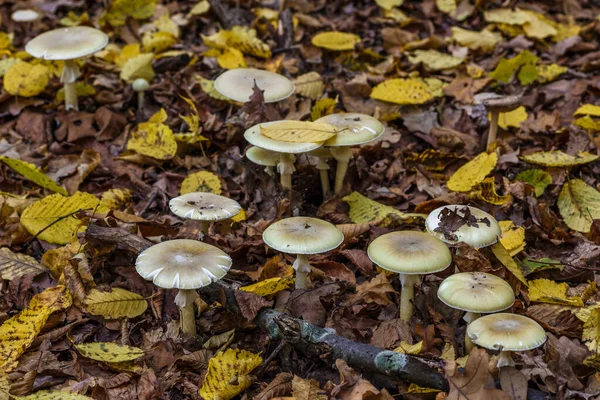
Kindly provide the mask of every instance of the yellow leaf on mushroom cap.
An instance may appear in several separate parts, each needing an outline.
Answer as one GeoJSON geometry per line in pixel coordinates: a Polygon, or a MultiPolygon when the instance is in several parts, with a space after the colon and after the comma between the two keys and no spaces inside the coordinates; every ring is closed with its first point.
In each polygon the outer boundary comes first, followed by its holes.
{"type": "Polygon", "coordinates": [[[4,76],[4,87],[7,92],[12,95],[24,97],[32,97],[38,95],[45,89],[49,81],[49,72],[46,66],[39,64],[34,65],[24,61],[22,61],[10,67],[4,76]]]}
{"type": "Polygon", "coordinates": [[[496,152],[490,154],[486,153],[482,153],[458,169],[450,178],[447,183],[448,189],[459,192],[467,192],[473,189],[478,184],[482,182],[494,169],[497,163],[498,158],[496,152]]]}
{"type": "Polygon", "coordinates": [[[251,385],[252,381],[248,375],[264,361],[260,356],[244,350],[236,349],[229,349],[224,352],[220,352],[210,359],[207,372],[202,386],[199,391],[200,396],[204,399],[215,399],[230,400],[251,385]]]}
{"type": "Polygon", "coordinates": [[[332,31],[330,32],[323,32],[319,33],[312,38],[312,44],[317,47],[323,48],[334,51],[346,51],[353,50],[356,44],[360,42],[361,38],[355,34],[343,32],[332,31]]]}
{"type": "Polygon", "coordinates": [[[337,134],[338,130],[334,125],[306,121],[297,121],[288,120],[266,125],[260,125],[260,130],[261,134],[271,139],[277,140],[285,142],[301,143],[324,142],[337,134]]]}

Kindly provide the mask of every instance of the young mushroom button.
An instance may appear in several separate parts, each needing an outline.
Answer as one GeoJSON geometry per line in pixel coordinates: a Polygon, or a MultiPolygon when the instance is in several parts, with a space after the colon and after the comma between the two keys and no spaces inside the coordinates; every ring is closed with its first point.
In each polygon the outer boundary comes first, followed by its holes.
{"type": "MultiPolygon", "coordinates": [[[[467,312],[463,319],[469,324],[480,317],[482,313],[493,313],[505,310],[509,308],[514,304],[515,296],[512,288],[506,281],[492,274],[481,272],[467,272],[453,274],[444,280],[440,285],[437,293],[440,300],[450,307],[467,312]]],[[[469,354],[473,346],[467,335],[465,335],[465,353],[469,354]]]]}
{"type": "Polygon", "coordinates": [[[297,257],[292,267],[296,270],[296,289],[302,289],[307,288],[308,275],[311,269],[306,255],[324,253],[336,248],[343,242],[344,238],[343,233],[332,224],[328,222],[315,218],[305,217],[293,217],[291,218],[283,219],[270,225],[263,233],[263,241],[270,247],[278,251],[289,254],[295,254],[297,257]]]}
{"type": "Polygon", "coordinates": [[[108,36],[103,32],[94,28],[83,26],[75,26],[77,27],[62,28],[49,31],[42,34],[29,41],[25,47],[26,52],[30,54],[34,57],[46,60],[61,60],[65,61],[63,71],[61,77],[61,81],[64,85],[65,95],[65,106],[66,110],[73,109],[78,110],[77,95],[75,81],[80,76],[80,72],[75,60],[92,54],[104,48],[108,42],[108,36]]]}
{"type": "Polygon", "coordinates": [[[203,236],[208,234],[209,221],[219,221],[231,218],[238,214],[241,210],[241,206],[234,200],[222,196],[204,192],[192,192],[177,197],[170,200],[169,205],[172,212],[176,215],[182,218],[195,220],[199,220],[202,234],[203,236]]]}
{"type": "Polygon", "coordinates": [[[20,23],[29,23],[33,22],[37,20],[41,17],[40,13],[32,9],[20,9],[22,10],[17,10],[12,13],[11,16],[12,21],[20,23]]]}
{"type": "Polygon", "coordinates": [[[336,177],[334,189],[334,193],[340,193],[342,189],[344,179],[352,153],[350,146],[365,144],[373,141],[379,138],[384,132],[385,127],[380,121],[368,115],[356,113],[346,113],[344,114],[331,114],[318,119],[314,122],[330,124],[339,129],[339,132],[333,137],[324,143],[324,147],[330,147],[331,154],[337,161],[336,177]]]}
{"type": "Polygon", "coordinates": [[[452,256],[447,246],[438,239],[426,233],[415,231],[400,231],[385,234],[378,237],[368,246],[367,253],[372,262],[384,269],[399,274],[402,286],[400,305],[400,318],[408,323],[413,313],[414,285],[420,282],[420,275],[442,271],[452,263],[452,256]]]}
{"type": "Polygon", "coordinates": [[[268,71],[250,68],[238,68],[229,70],[218,76],[214,83],[214,87],[219,93],[228,98],[236,101],[244,103],[249,101],[255,85],[260,89],[264,91],[263,94],[265,103],[270,103],[279,101],[288,97],[294,93],[295,89],[294,85],[291,80],[281,75],[268,71]]]}
{"type": "Polygon", "coordinates": [[[148,90],[150,86],[149,82],[146,79],[141,78],[135,79],[132,84],[132,87],[135,92],[137,92],[138,98],[138,110],[142,110],[144,105],[144,92],[148,90]]]}
{"type": "Polygon", "coordinates": [[[527,317],[515,314],[503,313],[497,313],[484,316],[471,323],[467,329],[467,333],[470,339],[476,344],[487,349],[492,350],[500,351],[497,366],[499,367],[515,365],[511,355],[512,351],[521,351],[534,349],[542,345],[546,340],[546,334],[543,328],[535,321],[527,317]]]}
{"type": "Polygon", "coordinates": [[[180,321],[183,333],[195,336],[196,329],[194,308],[194,301],[197,296],[196,289],[209,285],[224,277],[232,265],[232,260],[226,253],[216,247],[195,240],[177,239],[160,243],[152,246],[141,252],[136,261],[136,270],[140,276],[153,282],[156,286],[166,289],[179,289],[175,301],[180,309],[180,321]]]}

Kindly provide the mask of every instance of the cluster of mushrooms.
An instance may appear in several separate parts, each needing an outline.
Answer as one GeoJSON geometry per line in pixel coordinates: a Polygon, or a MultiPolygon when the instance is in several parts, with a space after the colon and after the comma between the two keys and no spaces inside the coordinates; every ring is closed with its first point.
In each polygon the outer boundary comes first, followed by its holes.
{"type": "MultiPolygon", "coordinates": [[[[252,146],[246,151],[246,157],[256,164],[266,167],[267,174],[273,175],[273,167],[277,167],[280,178],[281,185],[288,190],[292,189],[292,175],[294,171],[295,155],[305,153],[318,159],[316,168],[319,169],[323,196],[328,196],[330,188],[327,159],[333,157],[337,162],[334,189],[335,194],[341,192],[349,161],[352,157],[351,147],[368,143],[378,139],[384,133],[384,125],[376,119],[368,115],[355,113],[344,113],[342,114],[331,114],[318,119],[313,122],[332,125],[338,130],[337,134],[324,142],[310,142],[306,143],[290,142],[269,138],[261,133],[261,127],[267,127],[282,121],[271,121],[253,126],[245,132],[244,137],[252,146]]],[[[294,84],[284,76],[267,71],[249,68],[230,69],[215,80],[214,88],[225,97],[240,102],[248,102],[255,86],[262,90],[265,103],[277,102],[290,96],[295,90],[294,84]]]]}
{"type": "MultiPolygon", "coordinates": [[[[367,254],[372,261],[383,269],[399,274],[402,286],[400,305],[400,318],[408,323],[413,313],[412,301],[414,292],[414,285],[419,283],[421,275],[439,272],[447,268],[452,262],[452,257],[448,246],[463,242],[477,249],[495,244],[501,236],[500,224],[489,214],[474,207],[455,205],[441,207],[431,212],[426,219],[426,232],[414,231],[403,231],[387,233],[376,238],[368,247],[367,254]],[[440,228],[442,217],[452,212],[460,218],[470,217],[482,222],[463,225],[449,235],[440,228]]],[[[444,280],[440,285],[437,293],[440,300],[450,307],[467,312],[464,318],[468,324],[465,339],[465,349],[468,354],[475,344],[491,350],[500,351],[497,367],[515,365],[509,352],[535,349],[546,341],[545,331],[538,323],[527,317],[509,313],[498,313],[511,307],[515,300],[515,295],[511,286],[504,280],[494,275],[482,272],[457,272],[444,280]]]]}

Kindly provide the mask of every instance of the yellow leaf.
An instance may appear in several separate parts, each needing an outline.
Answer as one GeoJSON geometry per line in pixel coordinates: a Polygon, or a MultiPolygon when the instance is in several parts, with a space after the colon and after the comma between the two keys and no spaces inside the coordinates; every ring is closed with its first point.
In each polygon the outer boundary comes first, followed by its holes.
{"type": "Polygon", "coordinates": [[[312,44],[317,47],[323,48],[334,51],[344,51],[353,50],[356,44],[360,42],[361,38],[354,34],[343,32],[331,31],[329,32],[323,32],[319,33],[312,38],[312,44]]]}
{"type": "Polygon", "coordinates": [[[212,98],[223,101],[229,101],[229,99],[218,92],[214,87],[214,80],[206,79],[199,75],[196,75],[195,77],[201,85],[202,91],[212,98]]]}
{"type": "Polygon", "coordinates": [[[586,152],[580,152],[577,157],[564,153],[561,151],[549,151],[545,152],[539,152],[520,157],[525,161],[529,163],[549,167],[572,167],[588,163],[598,159],[598,155],[591,154],[586,152]]]}
{"type": "MultiPolygon", "coordinates": [[[[96,92],[93,86],[82,82],[76,82],[76,92],[78,97],[90,96],[96,94],[96,92]]],[[[56,97],[57,102],[63,102],[65,98],[65,94],[64,87],[58,90],[56,97]]]]}
{"type": "Polygon", "coordinates": [[[384,16],[394,21],[400,25],[402,27],[408,24],[413,21],[413,19],[409,17],[403,12],[396,8],[392,8],[394,9],[384,11],[384,16]]]}
{"type": "Polygon", "coordinates": [[[235,335],[235,329],[232,329],[221,334],[212,336],[205,342],[203,343],[202,347],[206,349],[219,349],[223,350],[229,346],[233,340],[235,335]]]}
{"type": "Polygon", "coordinates": [[[127,149],[132,150],[140,154],[160,160],[169,160],[175,156],[177,149],[177,145],[172,131],[170,127],[162,123],[167,116],[163,108],[162,110],[153,115],[149,121],[139,124],[137,128],[132,134],[127,144],[127,149]]]}
{"type": "Polygon", "coordinates": [[[433,100],[434,96],[431,92],[430,87],[421,79],[416,78],[414,79],[392,79],[382,82],[373,89],[370,96],[375,99],[403,105],[414,105],[423,104],[433,100]]]}
{"type": "Polygon", "coordinates": [[[491,23],[495,23],[511,25],[522,25],[529,21],[530,18],[527,12],[519,10],[514,11],[510,9],[502,8],[498,8],[493,10],[487,11],[484,14],[485,21],[491,23]]]}
{"type": "MultiPolygon", "coordinates": [[[[506,129],[512,127],[519,128],[521,123],[527,119],[527,113],[525,107],[521,106],[516,109],[512,111],[504,113],[499,113],[498,124],[499,128],[506,129]]],[[[491,113],[489,117],[491,121],[491,113]]]]}
{"type": "Polygon", "coordinates": [[[89,14],[86,12],[81,13],[83,14],[78,15],[74,12],[73,11],[69,11],[66,16],[60,19],[59,23],[63,26],[69,27],[81,25],[81,24],[89,21],[89,14]]]}
{"type": "Polygon", "coordinates": [[[519,227],[515,226],[513,222],[509,220],[505,220],[503,221],[499,221],[499,224],[502,231],[502,235],[500,239],[500,242],[510,255],[513,257],[520,252],[525,249],[525,230],[523,227],[519,227]]]}
{"type": "Polygon", "coordinates": [[[249,376],[250,372],[260,365],[263,361],[260,356],[244,350],[236,349],[229,349],[224,352],[220,352],[210,359],[207,373],[202,386],[199,391],[200,396],[204,399],[215,399],[230,400],[251,385],[252,381],[249,376]]]}
{"type": "Polygon", "coordinates": [[[554,36],[558,33],[556,29],[549,23],[546,20],[542,15],[529,11],[525,11],[529,15],[529,19],[524,25],[523,23],[523,28],[525,32],[527,37],[538,39],[544,39],[549,37],[554,36]]]}
{"type": "Polygon", "coordinates": [[[14,396],[13,398],[16,400],[93,400],[93,398],[87,396],[81,395],[74,393],[65,391],[53,390],[42,390],[34,393],[30,395],[24,396],[14,396]]]}
{"type": "Polygon", "coordinates": [[[320,118],[327,115],[334,113],[336,104],[337,104],[337,99],[327,98],[322,98],[317,101],[312,108],[311,113],[311,118],[313,122],[320,118]]]}
{"type": "Polygon", "coordinates": [[[409,61],[414,64],[422,63],[426,68],[432,71],[439,71],[454,68],[461,64],[464,60],[463,58],[455,57],[451,55],[433,50],[417,50],[412,53],[412,55],[408,55],[409,61]]]}
{"type": "Polygon", "coordinates": [[[230,30],[222,30],[215,34],[207,37],[208,36],[201,35],[205,44],[212,48],[217,49],[224,50],[230,47],[238,50],[245,54],[255,56],[261,58],[271,58],[271,51],[269,46],[261,40],[257,38],[256,30],[243,26],[235,26],[230,30]]]}
{"type": "Polygon", "coordinates": [[[200,118],[195,103],[190,99],[184,96],[179,96],[192,108],[192,114],[185,116],[180,114],[179,116],[187,123],[189,129],[187,133],[183,134],[176,134],[174,138],[178,141],[184,141],[188,143],[192,143],[204,141],[208,141],[208,139],[201,135],[200,118]]]}
{"type": "Polygon", "coordinates": [[[586,104],[581,106],[577,109],[573,115],[575,116],[582,115],[587,115],[591,116],[600,117],[600,106],[596,105],[588,104],[586,104]]]}
{"type": "Polygon", "coordinates": [[[106,342],[95,342],[93,343],[75,344],[74,346],[81,355],[85,357],[93,360],[112,363],[128,361],[134,360],[144,355],[144,351],[136,347],[119,345],[114,343],[106,342]]]}
{"type": "Polygon", "coordinates": [[[435,2],[437,9],[441,12],[446,14],[450,14],[454,12],[455,11],[457,7],[456,0],[435,0],[435,2]]]}
{"type": "Polygon", "coordinates": [[[141,295],[119,288],[114,288],[109,292],[102,292],[96,289],[92,289],[85,299],[86,310],[93,315],[99,315],[109,319],[125,318],[123,317],[132,318],[137,317],[145,312],[148,306],[147,302],[141,295]]]}
{"type": "Polygon", "coordinates": [[[537,279],[529,282],[528,292],[530,301],[579,307],[583,307],[583,300],[579,297],[571,297],[567,298],[566,294],[567,294],[568,287],[567,283],[560,283],[547,279],[537,279]]]}
{"type": "Polygon", "coordinates": [[[155,54],[151,53],[145,53],[129,58],[123,66],[119,77],[129,83],[130,83],[139,78],[146,79],[149,83],[154,77],[155,73],[152,67],[152,60],[155,54]]]}
{"type": "Polygon", "coordinates": [[[47,289],[32,298],[27,308],[11,318],[6,320],[0,327],[0,374],[3,375],[13,370],[17,365],[17,360],[31,344],[39,333],[50,315],[54,312],[62,309],[67,308],[71,305],[71,296],[64,286],[55,286],[47,289]]]}
{"type": "Polygon", "coordinates": [[[199,171],[188,176],[183,180],[180,192],[181,195],[193,192],[207,192],[219,195],[221,194],[221,183],[217,175],[208,171],[199,171]]]}
{"type": "Polygon", "coordinates": [[[42,187],[64,195],[68,195],[67,191],[50,178],[44,174],[34,165],[24,161],[2,156],[0,156],[0,161],[7,165],[21,175],[27,179],[42,187]]]}
{"type": "Polygon", "coordinates": [[[504,247],[501,243],[497,243],[491,246],[492,251],[495,256],[514,276],[526,286],[529,285],[525,278],[521,267],[516,263],[512,257],[504,247]]]}
{"type": "Polygon", "coordinates": [[[48,270],[43,266],[34,258],[24,254],[12,252],[9,248],[3,247],[0,250],[0,274],[2,279],[7,280],[11,280],[16,277],[22,276],[28,274],[39,274],[48,270]]]}
{"type": "Polygon", "coordinates": [[[600,192],[580,179],[573,179],[565,182],[559,195],[557,203],[560,214],[568,227],[577,231],[586,233],[590,231],[593,220],[600,218],[600,192]]]}
{"type": "Polygon", "coordinates": [[[161,32],[165,32],[169,33],[176,39],[180,37],[180,31],[179,27],[175,21],[169,17],[169,13],[165,13],[158,19],[152,22],[157,31],[161,32]]]}
{"type": "Polygon", "coordinates": [[[189,13],[189,15],[195,16],[200,15],[202,15],[209,11],[210,7],[210,3],[206,0],[202,0],[193,6],[189,13]]]}
{"type": "Polygon", "coordinates": [[[239,50],[233,47],[229,47],[224,50],[217,58],[217,62],[221,68],[225,69],[246,68],[247,66],[243,53],[239,50]]]}
{"type": "Polygon", "coordinates": [[[80,228],[83,228],[82,223],[77,217],[76,213],[81,210],[93,211],[96,209],[100,214],[109,211],[105,206],[101,205],[99,199],[91,194],[83,192],[77,192],[69,197],[58,194],[51,195],[39,200],[32,204],[23,211],[20,222],[33,236],[39,233],[38,238],[46,241],[50,243],[61,244],[69,243],[80,228]]]}
{"type": "Polygon", "coordinates": [[[309,379],[303,379],[296,375],[294,375],[292,382],[292,399],[297,400],[327,400],[328,398],[324,391],[320,389],[319,383],[315,380],[309,379]]]}
{"type": "Polygon", "coordinates": [[[476,31],[472,31],[458,27],[451,27],[452,35],[452,39],[461,45],[467,47],[472,50],[482,49],[483,50],[493,50],[502,40],[502,36],[499,34],[488,30],[476,31]]]}
{"type": "Polygon", "coordinates": [[[34,65],[23,61],[12,66],[6,73],[4,77],[4,87],[7,92],[12,95],[24,97],[32,97],[41,93],[46,87],[49,81],[49,74],[46,66],[39,64],[34,65]]]}
{"type": "Polygon", "coordinates": [[[14,37],[14,33],[12,33],[0,32],[0,49],[9,50],[11,49],[12,43],[14,37]]]}
{"type": "Polygon", "coordinates": [[[423,341],[419,341],[419,342],[414,344],[410,344],[404,341],[401,341],[400,345],[393,350],[395,352],[412,355],[418,355],[423,349],[423,341]]]}
{"type": "Polygon", "coordinates": [[[375,0],[376,4],[380,7],[386,10],[390,10],[394,8],[395,7],[399,7],[403,5],[404,1],[405,0],[375,0]]]}
{"type": "Polygon", "coordinates": [[[268,296],[289,288],[294,284],[295,280],[289,277],[287,278],[276,277],[274,278],[269,278],[251,285],[240,287],[240,290],[256,294],[260,296],[268,296]]]}
{"type": "Polygon", "coordinates": [[[313,71],[302,75],[296,78],[293,82],[295,86],[297,93],[301,95],[309,98],[315,100],[319,99],[323,94],[324,90],[324,86],[321,75],[317,72],[313,71]]]}
{"type": "Polygon", "coordinates": [[[42,264],[47,267],[54,278],[57,279],[62,275],[66,264],[69,264],[75,255],[80,251],[81,245],[78,241],[73,241],[67,245],[46,251],[42,257],[42,264]]]}
{"type": "Polygon", "coordinates": [[[154,32],[148,32],[143,35],[142,40],[142,46],[143,52],[148,53],[160,53],[166,50],[177,42],[177,38],[169,32],[162,31],[154,32]]]}
{"type": "MultiPolygon", "coordinates": [[[[596,353],[600,352],[600,308],[596,308],[591,311],[589,316],[585,322],[583,328],[582,336],[582,340],[586,342],[586,346],[592,351],[596,353]]],[[[598,358],[598,354],[597,353],[593,364],[600,365],[598,358]]]]}
{"type": "Polygon", "coordinates": [[[450,178],[447,183],[448,189],[459,192],[468,192],[475,186],[483,181],[487,175],[493,171],[497,163],[498,158],[496,152],[489,154],[484,152],[475,157],[475,158],[459,168],[450,178]]]}
{"type": "Polygon", "coordinates": [[[271,124],[267,126],[260,125],[261,134],[269,138],[286,142],[302,143],[323,142],[336,135],[338,130],[333,125],[306,121],[297,121],[287,120],[271,124]]]}
{"type": "Polygon", "coordinates": [[[141,54],[140,45],[138,42],[133,44],[129,44],[123,47],[120,52],[115,62],[118,66],[123,67],[127,62],[129,60],[141,54]]]}
{"type": "Polygon", "coordinates": [[[568,67],[557,64],[551,64],[547,65],[536,65],[538,78],[537,76],[538,82],[542,83],[546,83],[551,82],[557,79],[561,75],[568,71],[568,67]]]}
{"type": "Polygon", "coordinates": [[[103,16],[102,20],[107,22],[114,27],[125,25],[126,19],[130,16],[138,20],[150,18],[154,13],[156,4],[158,0],[115,0],[111,2],[108,12],[103,16]]]}
{"type": "Polygon", "coordinates": [[[470,194],[472,197],[480,199],[488,203],[496,205],[503,205],[510,201],[512,197],[510,194],[508,194],[501,196],[496,192],[496,188],[495,181],[493,177],[488,177],[478,184],[473,187],[473,192],[470,194]]]}
{"type": "Polygon", "coordinates": [[[246,220],[247,219],[247,215],[245,210],[243,209],[241,209],[239,213],[231,218],[230,219],[232,222],[232,224],[236,222],[241,222],[246,220]]]}
{"type": "Polygon", "coordinates": [[[585,116],[577,119],[578,120],[573,121],[573,124],[584,129],[589,130],[594,130],[592,131],[600,130],[600,121],[597,121],[593,119],[588,115],[585,116]]]}
{"type": "Polygon", "coordinates": [[[417,385],[413,383],[411,383],[408,388],[407,393],[418,394],[423,394],[436,393],[441,391],[442,390],[425,387],[422,387],[417,385]]]}
{"type": "Polygon", "coordinates": [[[350,206],[349,215],[351,221],[357,224],[372,222],[386,218],[390,214],[401,219],[423,218],[427,215],[415,213],[404,213],[394,208],[377,202],[368,198],[357,192],[352,192],[351,194],[341,199],[350,206]]]}
{"type": "Polygon", "coordinates": [[[4,58],[4,59],[0,61],[0,77],[4,76],[9,69],[20,62],[20,60],[16,58],[10,57],[8,58],[4,58]]]}
{"type": "Polygon", "coordinates": [[[131,203],[131,192],[127,189],[120,189],[116,188],[114,189],[110,189],[102,194],[101,199],[101,203],[107,208],[113,210],[117,210],[123,208],[127,206],[131,203]]]}

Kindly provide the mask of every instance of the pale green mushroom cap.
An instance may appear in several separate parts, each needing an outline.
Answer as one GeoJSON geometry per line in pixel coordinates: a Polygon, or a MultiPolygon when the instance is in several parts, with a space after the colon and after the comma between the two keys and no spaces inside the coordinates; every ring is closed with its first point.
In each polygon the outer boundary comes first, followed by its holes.
{"type": "Polygon", "coordinates": [[[244,103],[249,101],[252,94],[255,82],[259,89],[264,90],[263,94],[265,103],[277,102],[286,98],[294,93],[295,87],[291,80],[281,75],[269,71],[250,68],[238,68],[228,70],[219,76],[214,82],[214,87],[219,93],[228,98],[236,101],[244,103]]]}
{"type": "Polygon", "coordinates": [[[149,82],[146,79],[140,78],[137,79],[132,82],[132,87],[134,91],[139,92],[149,90],[150,86],[149,82]]]}
{"type": "Polygon", "coordinates": [[[246,157],[251,161],[256,164],[264,166],[276,166],[279,162],[280,158],[280,154],[276,152],[264,149],[256,146],[251,146],[246,152],[246,157]]]}
{"type": "Polygon", "coordinates": [[[330,147],[339,146],[353,146],[368,143],[377,139],[384,133],[385,128],[383,124],[375,118],[365,114],[355,113],[337,113],[322,117],[315,121],[317,123],[326,123],[332,125],[341,130],[336,135],[325,142],[324,146],[330,147]]]}
{"type": "Polygon", "coordinates": [[[17,10],[12,13],[11,15],[11,19],[15,22],[20,22],[25,23],[32,22],[37,20],[41,17],[40,13],[32,9],[20,9],[22,10],[17,10]]]}
{"type": "Polygon", "coordinates": [[[489,314],[477,319],[469,324],[467,330],[467,334],[474,343],[480,346],[491,350],[510,351],[517,351],[530,350],[541,346],[546,340],[546,334],[544,330],[538,323],[531,319],[521,315],[506,313],[499,313],[495,314],[489,314]]]}
{"type": "Polygon", "coordinates": [[[269,150],[281,153],[288,153],[295,154],[309,152],[322,146],[323,142],[298,143],[281,141],[269,138],[263,135],[260,130],[260,126],[268,126],[275,123],[282,122],[280,121],[273,121],[253,126],[244,132],[244,138],[251,144],[258,147],[269,150]]]}
{"type": "Polygon", "coordinates": [[[425,226],[428,232],[444,242],[450,244],[455,244],[463,242],[475,248],[480,248],[489,246],[496,243],[500,239],[502,232],[500,227],[496,219],[492,215],[477,208],[463,205],[450,205],[437,208],[428,215],[425,222],[425,226]],[[441,213],[445,208],[457,212],[459,216],[464,216],[464,211],[467,207],[473,216],[479,220],[486,218],[489,222],[489,226],[482,222],[478,222],[477,226],[470,226],[465,224],[453,233],[456,237],[456,240],[446,237],[444,233],[435,231],[440,225],[442,215],[441,213]]]}
{"type": "Polygon", "coordinates": [[[72,27],[55,29],[41,34],[28,42],[25,47],[25,51],[34,57],[47,60],[68,60],[75,59],[90,55],[102,49],[107,45],[109,38],[105,33],[97,29],[85,26],[76,26],[72,27]]]}
{"type": "Polygon", "coordinates": [[[386,270],[397,273],[410,275],[417,274],[425,274],[438,272],[443,270],[451,264],[452,260],[451,254],[447,246],[438,239],[426,233],[415,231],[399,231],[385,234],[378,237],[368,246],[367,253],[369,258],[380,267],[386,270]]]}
{"type": "Polygon", "coordinates": [[[144,279],[152,281],[156,286],[167,289],[197,289],[208,285],[224,277],[232,265],[232,260],[227,254],[218,248],[200,241],[184,239],[177,239],[160,243],[152,246],[143,251],[136,260],[136,270],[144,279]]]}
{"type": "Polygon", "coordinates": [[[320,219],[308,217],[291,217],[276,222],[269,226],[263,233],[263,241],[270,247],[280,252],[291,254],[317,254],[326,252],[336,248],[343,242],[344,238],[343,233],[334,225],[326,221],[320,219]]]}
{"type": "Polygon", "coordinates": [[[450,307],[468,312],[479,313],[491,313],[504,310],[512,306],[515,300],[515,296],[512,288],[506,281],[492,274],[481,272],[466,272],[454,274],[445,279],[440,285],[438,291],[438,296],[441,301],[450,307]]]}
{"type": "Polygon", "coordinates": [[[204,192],[192,192],[174,198],[170,200],[169,205],[172,212],[179,217],[188,219],[208,221],[218,221],[230,218],[238,214],[242,208],[236,201],[223,196],[204,192]]]}

